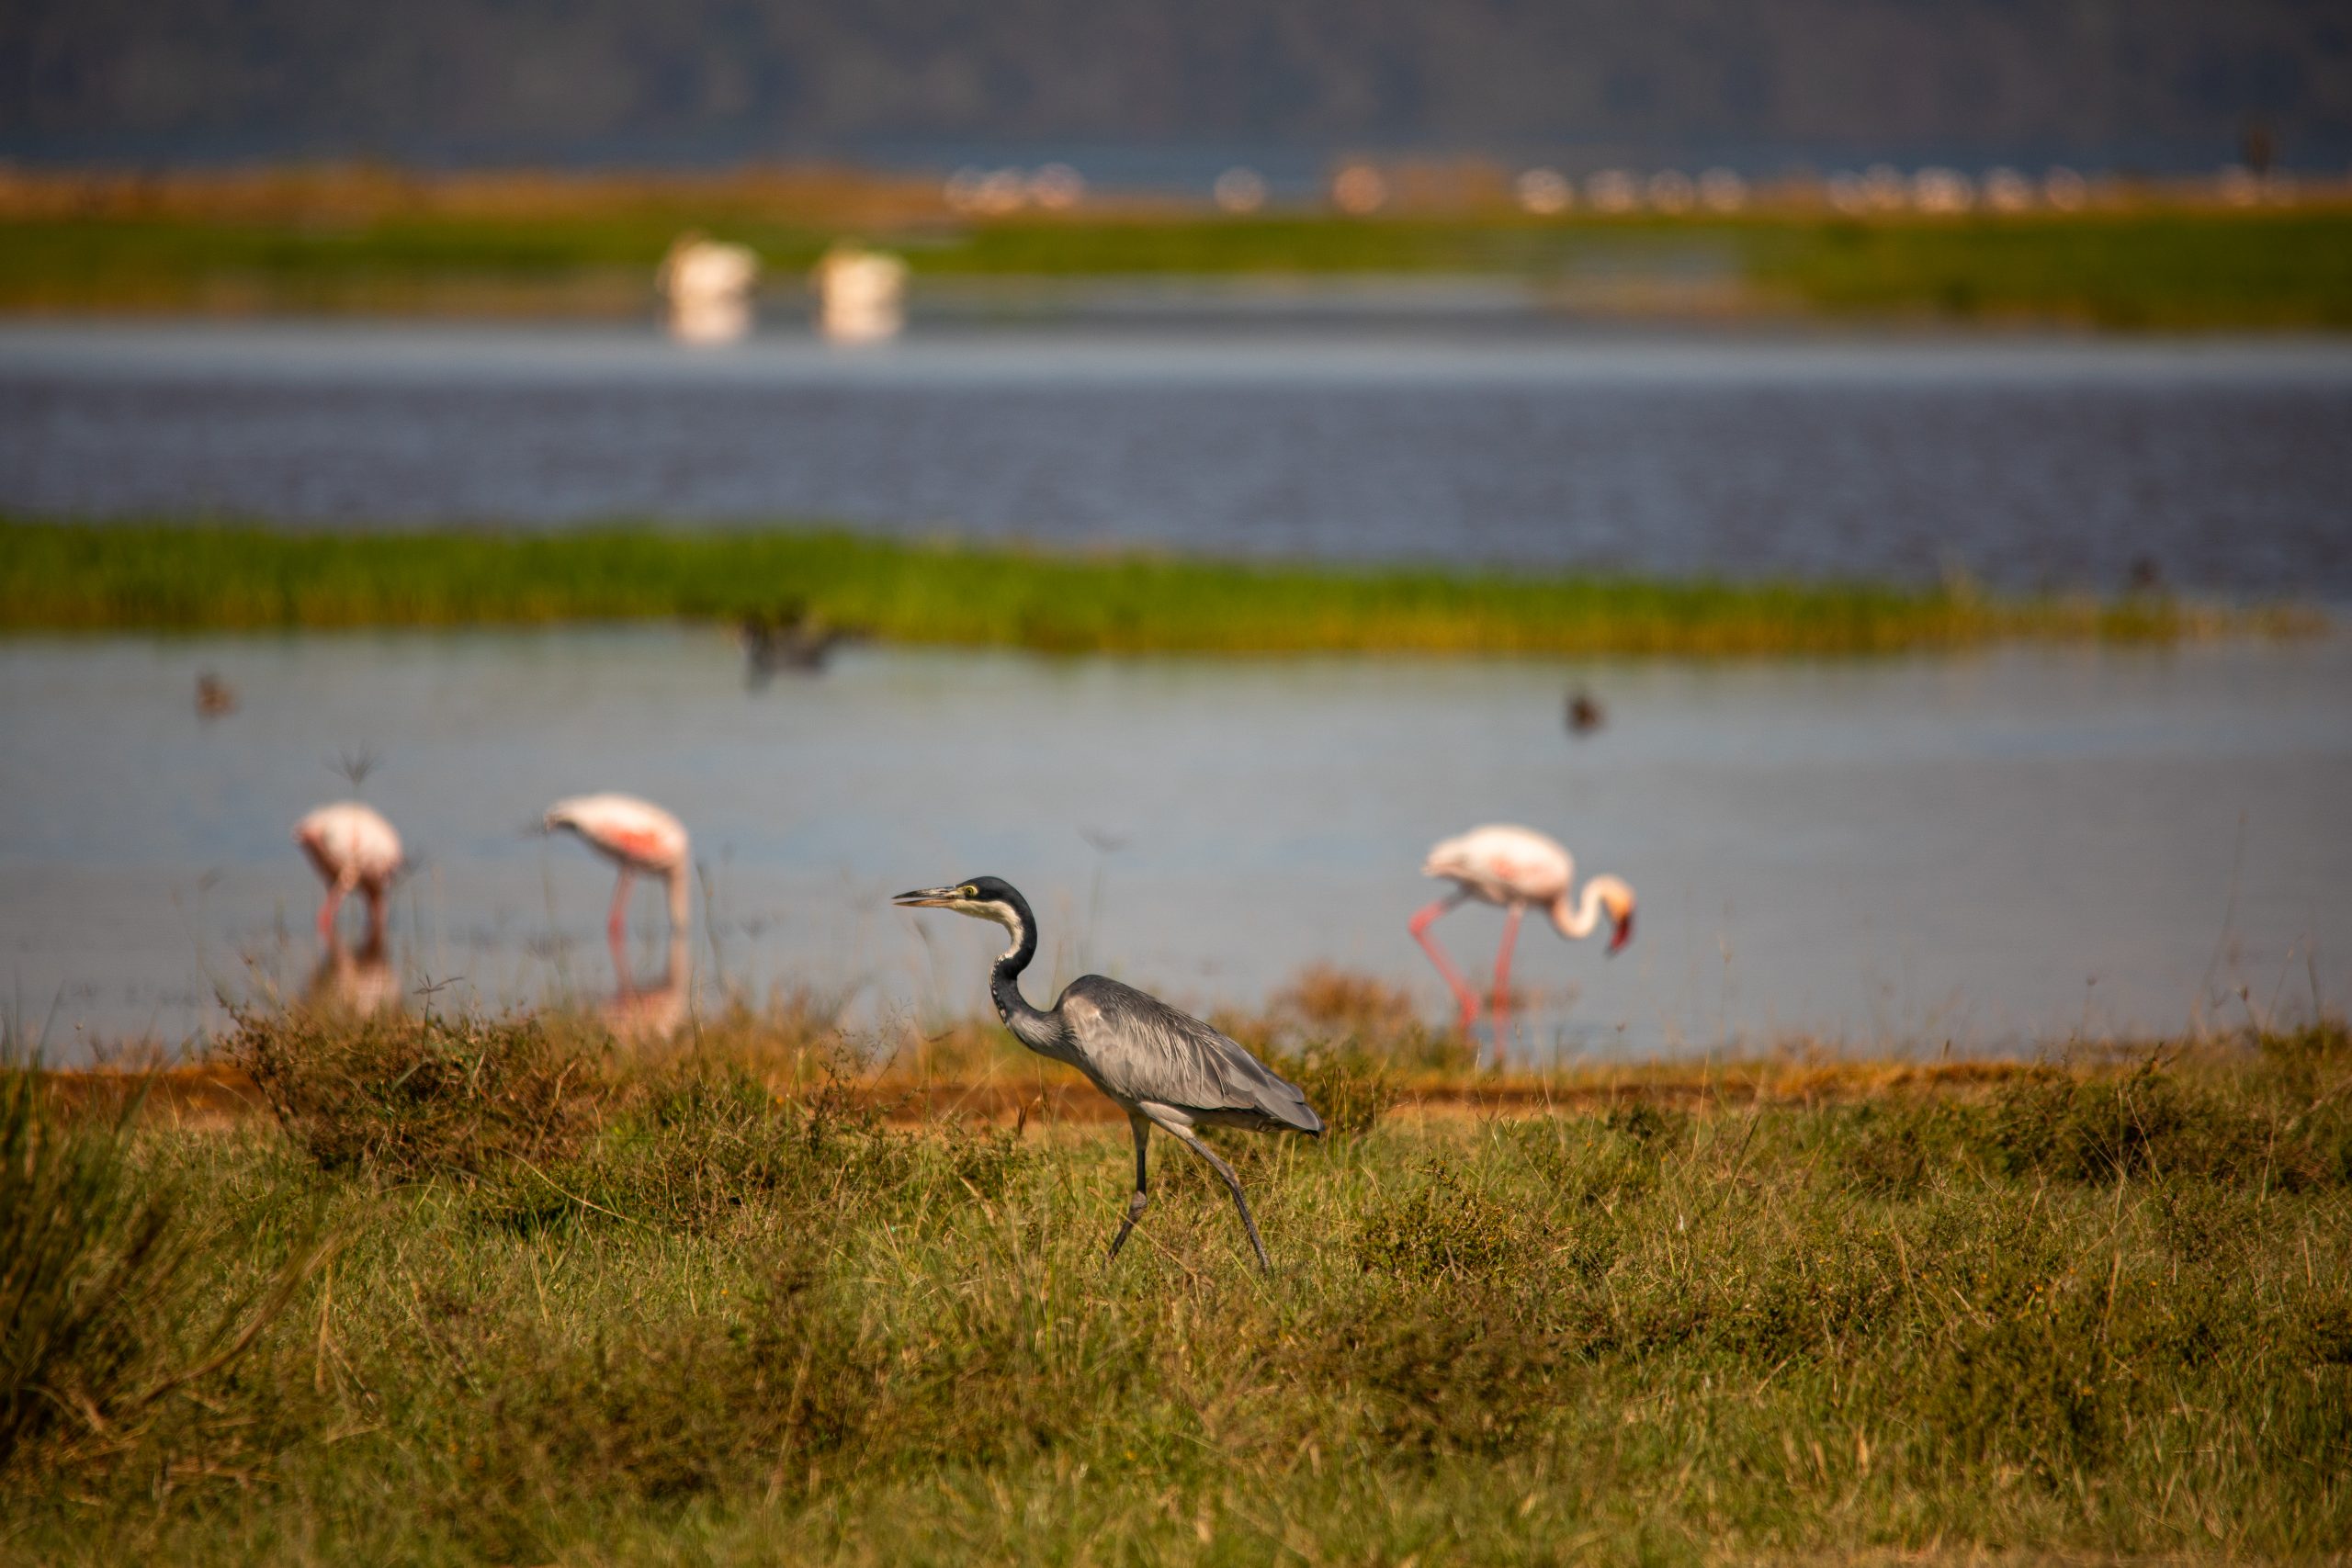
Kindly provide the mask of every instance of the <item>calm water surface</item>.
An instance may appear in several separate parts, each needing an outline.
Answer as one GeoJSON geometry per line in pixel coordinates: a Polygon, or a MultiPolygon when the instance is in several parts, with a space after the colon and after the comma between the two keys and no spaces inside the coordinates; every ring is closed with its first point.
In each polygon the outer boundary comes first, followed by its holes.
{"type": "MultiPolygon", "coordinates": [[[[698,991],[811,983],[882,1029],[980,1008],[994,929],[888,908],[890,892],[989,871],[1022,885],[1046,923],[1033,987],[1098,966],[1196,1005],[1256,1001],[1306,963],[1332,962],[1411,983],[1437,1017],[1444,996],[1406,931],[1428,842],[1486,819],[1536,823],[1641,890],[1640,934],[1618,960],[1532,925],[1521,942],[1536,1049],[1598,1054],[1697,1050],[1797,1033],[1931,1048],[2179,1028],[2200,1011],[2306,1005],[2313,987],[2340,1007],[2352,979],[2352,641],[2142,652],[2017,649],[1949,660],[1770,664],[1118,660],[853,650],[828,675],[746,691],[735,649],[716,632],[650,629],[217,639],[12,639],[0,643],[0,965],[20,1036],[68,1055],[104,1037],[182,1037],[221,1020],[217,1000],[306,982],[318,886],[287,836],[302,809],[346,792],[329,761],[365,746],[381,757],[364,791],[400,825],[421,865],[398,897],[391,960],[400,987],[496,1001],[604,998],[617,983],[600,934],[609,874],[577,845],[525,831],[550,797],[598,786],[639,790],[674,807],[695,832],[707,908],[694,950],[698,991]],[[1572,741],[1559,721],[1570,683],[1588,683],[1610,710],[1599,735],[1572,741]],[[209,669],[236,687],[240,710],[207,723],[191,709],[195,675],[209,669]]],[[[1438,927],[1474,974],[1490,963],[1500,915],[1474,908],[1438,927]]],[[[642,893],[630,961],[641,982],[661,969],[659,897],[642,893]]]]}
{"type": "Polygon", "coordinates": [[[1483,330],[1313,332],[1276,318],[1253,330],[923,330],[883,351],[835,352],[782,328],[723,352],[674,349],[645,330],[326,326],[0,326],[0,509],[104,516],[215,513],[316,525],[464,522],[553,527],[626,515],[711,525],[826,517],[880,531],[1339,559],[1517,563],[1672,574],[1851,576],[1922,581],[1954,565],[2005,587],[2116,587],[2143,561],[2179,586],[2233,594],[2352,597],[2352,343],[1594,338],[1529,319],[1483,330]]]}

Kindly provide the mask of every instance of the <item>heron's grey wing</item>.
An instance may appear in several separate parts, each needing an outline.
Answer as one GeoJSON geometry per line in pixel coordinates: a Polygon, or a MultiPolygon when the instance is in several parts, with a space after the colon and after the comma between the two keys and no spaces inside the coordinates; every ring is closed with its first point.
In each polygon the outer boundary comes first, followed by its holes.
{"type": "Polygon", "coordinates": [[[1072,982],[1064,991],[1057,1008],[1099,1081],[1120,1096],[1173,1107],[1206,1121],[1276,1125],[1319,1134],[1324,1125],[1299,1089],[1274,1074],[1239,1044],[1205,1023],[1121,982],[1091,974],[1072,982]]]}

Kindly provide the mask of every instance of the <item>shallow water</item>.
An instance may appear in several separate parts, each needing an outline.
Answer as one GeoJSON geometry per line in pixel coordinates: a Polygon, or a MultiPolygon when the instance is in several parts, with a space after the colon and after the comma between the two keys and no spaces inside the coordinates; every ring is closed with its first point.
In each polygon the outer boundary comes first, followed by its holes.
{"type": "Polygon", "coordinates": [[[0,325],[0,509],[107,516],[210,513],[319,525],[487,523],[552,527],[628,515],[718,525],[797,517],[842,520],[881,532],[1148,546],[1216,554],[1582,567],[1668,574],[1844,576],[1923,581],[1955,565],[2002,587],[2117,587],[2143,562],[2177,586],[2210,592],[2352,600],[2352,343],[1593,336],[1522,316],[1485,325],[1316,333],[1278,316],[1257,327],[1165,331],[926,326],[881,351],[832,351],[782,325],[730,351],[673,348],[646,330],[254,325],[0,325]]]}
{"type": "MultiPolygon", "coordinates": [[[[694,949],[699,991],[808,983],[888,1026],[981,1009],[994,928],[889,908],[894,891],[987,871],[1023,886],[1046,926],[1032,997],[1086,967],[1103,968],[1194,1005],[1256,1001],[1306,963],[1330,962],[1410,983],[1438,1017],[1444,995],[1404,927],[1434,889],[1417,872],[1430,841],[1487,819],[1537,824],[1641,890],[1638,936],[1617,960],[1530,924],[1519,977],[1537,992],[1522,1048],[1604,1055],[1698,1050],[1798,1033],[1929,1049],[2178,1029],[2198,1015],[2307,1005],[2312,987],[2340,1007],[2352,976],[2352,640],[2147,651],[2017,649],[1951,660],[1827,663],[1102,660],[861,649],[823,675],[747,691],[736,649],[718,632],[662,627],[462,634],[0,641],[0,955],[19,1035],[63,1056],[130,1034],[177,1040],[222,1018],[214,998],[306,983],[318,886],[287,835],[302,809],[348,792],[329,763],[365,746],[381,757],[364,791],[401,826],[420,865],[396,899],[391,971],[401,989],[498,1001],[606,998],[616,985],[600,931],[610,876],[577,845],[525,831],[549,798],[589,788],[630,788],[670,805],[695,831],[707,910],[694,949]],[[1609,711],[1599,734],[1572,740],[1561,707],[1571,684],[1587,684],[1609,711]],[[192,710],[196,674],[210,670],[236,689],[239,710],[208,722],[192,710]]],[[[1437,930],[1474,976],[1489,964],[1500,915],[1466,908],[1437,930]]],[[[659,894],[640,891],[631,963],[648,981],[662,968],[659,894]]]]}

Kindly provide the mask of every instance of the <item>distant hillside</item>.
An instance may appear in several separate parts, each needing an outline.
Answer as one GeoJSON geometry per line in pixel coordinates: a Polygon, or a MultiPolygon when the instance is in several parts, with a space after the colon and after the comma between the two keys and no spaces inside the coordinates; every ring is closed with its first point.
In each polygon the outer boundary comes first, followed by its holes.
{"type": "Polygon", "coordinates": [[[348,156],[473,159],[793,155],[970,141],[1585,147],[1652,154],[2039,156],[2199,166],[2224,160],[2250,121],[2267,124],[2288,161],[2339,163],[2352,153],[2352,8],[2336,0],[16,0],[0,6],[0,149],[18,157],[348,156]]]}

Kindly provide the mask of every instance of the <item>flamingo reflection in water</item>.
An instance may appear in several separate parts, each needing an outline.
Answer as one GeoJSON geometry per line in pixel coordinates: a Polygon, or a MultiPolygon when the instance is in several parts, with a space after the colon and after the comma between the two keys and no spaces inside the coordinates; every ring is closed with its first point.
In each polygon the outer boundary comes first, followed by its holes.
{"type": "Polygon", "coordinates": [[[614,997],[599,1010],[599,1016],[615,1039],[624,1043],[657,1043],[674,1036],[685,1021],[692,994],[687,937],[682,930],[671,932],[659,978],[650,984],[639,984],[624,947],[616,942],[612,949],[616,982],[614,997]]]}
{"type": "Polygon", "coordinates": [[[356,951],[344,943],[338,932],[329,931],[324,950],[304,991],[304,1005],[314,1011],[363,1019],[400,1010],[400,980],[389,959],[383,931],[372,931],[356,951]]]}

